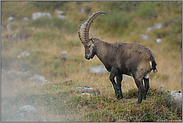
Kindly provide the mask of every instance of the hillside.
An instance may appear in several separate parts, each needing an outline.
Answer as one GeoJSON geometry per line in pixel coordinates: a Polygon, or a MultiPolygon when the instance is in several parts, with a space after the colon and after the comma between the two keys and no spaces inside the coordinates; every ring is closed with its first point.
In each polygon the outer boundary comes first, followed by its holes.
{"type": "Polygon", "coordinates": [[[1,45],[2,93],[2,121],[74,121],[95,122],[99,121],[106,122],[114,121],[118,122],[141,121],[182,121],[182,108],[175,108],[175,102],[171,101],[168,95],[171,91],[182,91],[182,2],[109,2],[99,1],[91,2],[44,2],[24,1],[22,2],[1,2],[1,45]],[[158,73],[150,73],[150,89],[147,96],[147,100],[138,105],[135,104],[138,96],[138,91],[133,79],[128,77],[122,81],[122,90],[125,97],[121,100],[117,100],[111,83],[109,79],[109,72],[102,74],[92,74],[89,69],[93,66],[102,64],[96,56],[89,61],[84,58],[84,48],[77,34],[78,28],[80,24],[96,11],[105,11],[108,15],[102,15],[96,18],[90,29],[90,37],[96,37],[104,41],[112,43],[116,42],[139,43],[149,48],[153,53],[156,58],[158,73]],[[101,94],[94,96],[81,96],[76,87],[92,87],[101,94]],[[36,111],[19,113],[18,108],[26,105],[31,105],[35,107],[36,111]],[[32,20],[32,14],[37,12],[43,12],[48,14],[48,16],[32,20]],[[58,12],[63,13],[58,18],[58,12]]]}

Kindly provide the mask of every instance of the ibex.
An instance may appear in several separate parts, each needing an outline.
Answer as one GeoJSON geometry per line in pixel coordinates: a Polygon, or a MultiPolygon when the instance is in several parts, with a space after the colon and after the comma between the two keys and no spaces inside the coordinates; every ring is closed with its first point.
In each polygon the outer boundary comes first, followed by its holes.
{"type": "Polygon", "coordinates": [[[105,12],[99,11],[95,13],[94,13],[85,21],[79,26],[79,30],[78,33],[79,37],[85,48],[85,58],[88,60],[92,59],[95,55],[97,56],[104,65],[106,69],[110,72],[110,74],[109,78],[114,88],[117,99],[119,99],[123,98],[123,96],[121,88],[121,82],[124,74],[128,75],[133,77],[137,86],[139,91],[139,95],[137,103],[138,104],[142,102],[142,99],[146,100],[146,95],[149,88],[149,75],[151,71],[155,72],[157,71],[155,58],[151,51],[146,47],[136,43],[127,43],[117,42],[112,44],[101,40],[96,38],[90,38],[89,40],[89,29],[91,24],[96,17],[101,14],[106,14],[105,12]],[[116,77],[117,83],[115,83],[114,77],[116,77]],[[143,86],[143,79],[144,81],[145,86],[143,86]]]}

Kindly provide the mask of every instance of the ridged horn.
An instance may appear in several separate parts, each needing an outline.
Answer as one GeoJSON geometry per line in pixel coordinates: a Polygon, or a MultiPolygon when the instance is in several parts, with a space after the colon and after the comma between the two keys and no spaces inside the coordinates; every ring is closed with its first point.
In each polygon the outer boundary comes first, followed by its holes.
{"type": "Polygon", "coordinates": [[[80,39],[83,44],[87,43],[88,41],[89,43],[89,29],[91,24],[96,17],[101,14],[108,14],[102,11],[97,11],[99,12],[94,13],[89,17],[87,21],[83,21],[83,22],[79,27],[78,34],[80,39]]]}

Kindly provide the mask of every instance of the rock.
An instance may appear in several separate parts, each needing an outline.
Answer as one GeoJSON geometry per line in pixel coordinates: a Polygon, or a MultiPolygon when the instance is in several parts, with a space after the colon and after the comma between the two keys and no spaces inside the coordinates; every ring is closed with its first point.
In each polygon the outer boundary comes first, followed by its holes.
{"type": "Polygon", "coordinates": [[[63,11],[56,9],[55,12],[57,15],[60,15],[64,14],[64,11],[63,11]]]}
{"type": "Polygon", "coordinates": [[[32,20],[35,20],[42,17],[47,17],[51,19],[52,17],[50,13],[38,12],[34,13],[32,15],[32,20]]]}
{"type": "Polygon", "coordinates": [[[79,10],[83,13],[85,13],[85,9],[83,8],[82,8],[79,10]]]}
{"type": "Polygon", "coordinates": [[[94,94],[87,93],[83,93],[79,95],[81,96],[85,95],[90,96],[94,96],[94,94]]]}
{"type": "Polygon", "coordinates": [[[163,27],[161,23],[156,23],[154,24],[150,27],[147,28],[146,32],[150,32],[150,30],[155,29],[159,29],[163,27]]]}
{"type": "Polygon", "coordinates": [[[172,19],[171,22],[174,23],[178,23],[178,22],[182,23],[182,20],[178,19],[172,19]]]}
{"type": "Polygon", "coordinates": [[[95,96],[100,94],[100,91],[98,90],[93,89],[95,88],[89,87],[78,87],[75,89],[77,89],[79,93],[82,93],[79,95],[83,96],[81,95],[86,95],[95,96]]]}
{"type": "Polygon", "coordinates": [[[133,79],[133,77],[128,75],[124,75],[123,73],[123,80],[129,79],[133,79]]]}
{"type": "Polygon", "coordinates": [[[177,103],[177,106],[181,106],[182,104],[182,92],[174,91],[172,91],[170,95],[171,95],[172,99],[177,103]]]}
{"type": "Polygon", "coordinates": [[[63,11],[56,9],[55,12],[58,18],[61,19],[66,19],[66,16],[62,14],[64,14],[64,11],[63,11]]]}
{"type": "Polygon", "coordinates": [[[15,113],[20,116],[24,116],[28,113],[33,112],[37,110],[34,106],[30,105],[25,105],[25,106],[18,108],[17,112],[15,113]]]}
{"type": "Polygon", "coordinates": [[[77,87],[76,89],[80,90],[82,92],[86,92],[90,93],[94,92],[94,88],[90,87],[77,87]]]}
{"type": "Polygon", "coordinates": [[[156,41],[157,43],[161,43],[162,41],[162,39],[161,38],[157,38],[156,41]]]}
{"type": "Polygon", "coordinates": [[[25,51],[23,52],[19,55],[16,57],[19,58],[25,56],[26,56],[30,55],[30,51],[25,51]]]}
{"type": "Polygon", "coordinates": [[[92,73],[101,74],[106,74],[107,72],[106,67],[105,69],[104,65],[97,65],[99,66],[94,66],[90,68],[90,72],[92,73]]]}
{"type": "Polygon", "coordinates": [[[39,75],[35,74],[37,75],[35,75],[30,79],[32,79],[42,82],[47,82],[49,80],[46,80],[43,76],[39,75]]]}
{"type": "Polygon", "coordinates": [[[9,21],[13,21],[14,19],[14,17],[12,16],[8,18],[9,21]]]}
{"type": "Polygon", "coordinates": [[[64,15],[58,15],[56,16],[60,19],[65,19],[68,18],[64,15]]]}
{"type": "Polygon", "coordinates": [[[24,17],[23,19],[22,17],[22,21],[27,22],[25,21],[29,21],[29,18],[28,17],[24,17]]]}
{"type": "Polygon", "coordinates": [[[69,53],[66,51],[64,51],[60,53],[56,56],[61,56],[61,55],[69,53]]]}
{"type": "Polygon", "coordinates": [[[149,36],[144,34],[140,34],[140,37],[143,38],[141,39],[145,41],[149,39],[151,37],[149,36]]]}

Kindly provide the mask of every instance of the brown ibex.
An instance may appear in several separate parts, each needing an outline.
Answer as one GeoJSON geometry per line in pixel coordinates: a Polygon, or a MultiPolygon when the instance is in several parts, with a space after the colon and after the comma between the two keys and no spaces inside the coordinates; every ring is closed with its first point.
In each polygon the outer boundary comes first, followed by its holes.
{"type": "Polygon", "coordinates": [[[146,47],[139,44],[133,43],[127,43],[117,42],[112,44],[107,42],[101,41],[100,39],[94,38],[89,39],[89,29],[91,24],[96,17],[101,14],[106,14],[105,12],[99,11],[97,12],[92,14],[88,19],[88,20],[83,22],[79,27],[78,35],[85,48],[85,57],[87,60],[91,59],[96,55],[104,65],[106,68],[110,73],[110,74],[109,78],[113,85],[117,99],[119,99],[123,98],[123,96],[121,88],[121,82],[124,74],[128,75],[133,77],[137,86],[139,91],[139,95],[137,103],[141,103],[143,98],[144,99],[146,100],[146,95],[149,88],[149,75],[152,69],[155,73],[157,71],[156,66],[155,58],[151,51],[146,47]],[[114,77],[116,77],[117,81],[117,83],[115,83],[114,77]],[[145,88],[143,85],[143,79],[144,80],[145,88]]]}

